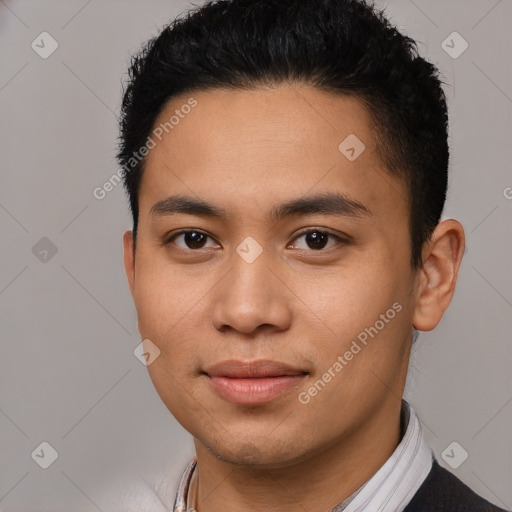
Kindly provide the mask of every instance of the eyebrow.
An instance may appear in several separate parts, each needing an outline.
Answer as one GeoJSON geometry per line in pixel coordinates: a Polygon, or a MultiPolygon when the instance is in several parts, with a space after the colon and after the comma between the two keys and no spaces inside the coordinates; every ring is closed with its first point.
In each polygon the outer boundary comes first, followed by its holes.
{"type": "MultiPolygon", "coordinates": [[[[272,208],[269,215],[272,220],[280,220],[293,216],[302,216],[314,214],[359,217],[372,215],[371,210],[361,203],[354,200],[339,192],[328,192],[294,199],[272,208]]],[[[184,214],[222,219],[228,217],[225,209],[219,206],[208,203],[200,199],[179,195],[173,195],[154,204],[150,211],[150,216],[164,216],[176,214],[184,214]]]]}

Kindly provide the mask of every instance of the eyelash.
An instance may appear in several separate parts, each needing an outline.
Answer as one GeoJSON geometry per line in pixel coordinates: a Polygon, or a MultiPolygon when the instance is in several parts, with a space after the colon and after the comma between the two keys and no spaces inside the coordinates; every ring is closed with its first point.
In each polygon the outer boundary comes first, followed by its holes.
{"type": "MultiPolygon", "coordinates": [[[[311,228],[297,234],[293,241],[294,241],[303,236],[312,233],[317,233],[324,234],[334,239],[338,243],[334,246],[327,249],[320,249],[316,250],[312,249],[304,250],[306,249],[298,249],[300,250],[308,252],[320,253],[329,251],[342,244],[347,244],[348,240],[324,229],[315,228],[311,228]]],[[[208,238],[213,239],[211,236],[198,229],[189,229],[187,230],[183,230],[175,233],[164,241],[164,246],[169,246],[175,238],[181,235],[191,233],[200,233],[208,238]]],[[[184,249],[178,246],[178,250],[186,252],[199,252],[204,249],[189,249],[191,248],[184,249]]]]}

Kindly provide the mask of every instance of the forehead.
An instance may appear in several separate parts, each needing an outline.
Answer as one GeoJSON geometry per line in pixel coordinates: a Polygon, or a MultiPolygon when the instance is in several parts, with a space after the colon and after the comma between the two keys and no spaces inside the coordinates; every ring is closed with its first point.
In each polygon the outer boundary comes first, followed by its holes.
{"type": "Polygon", "coordinates": [[[214,90],[195,92],[174,98],[167,104],[155,122],[153,132],[160,127],[160,139],[152,136],[156,145],[148,154],[140,191],[141,212],[143,202],[148,201],[147,208],[171,193],[191,194],[203,198],[222,195],[227,209],[232,199],[234,210],[243,204],[273,201],[281,203],[284,197],[298,197],[311,191],[322,192],[335,190],[369,204],[385,203],[386,196],[397,207],[396,193],[404,199],[406,193],[402,184],[389,174],[379,156],[374,122],[366,107],[355,97],[335,95],[308,86],[282,85],[275,88],[261,88],[253,90],[214,90]],[[185,107],[196,102],[193,108],[185,107]]]}

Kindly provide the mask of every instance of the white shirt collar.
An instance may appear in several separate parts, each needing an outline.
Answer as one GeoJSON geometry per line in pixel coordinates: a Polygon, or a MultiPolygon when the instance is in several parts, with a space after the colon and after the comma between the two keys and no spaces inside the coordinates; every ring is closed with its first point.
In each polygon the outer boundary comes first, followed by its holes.
{"type": "MultiPolygon", "coordinates": [[[[407,425],[402,439],[392,454],[379,470],[359,489],[341,503],[333,508],[330,512],[357,512],[368,510],[375,512],[402,512],[426,478],[431,469],[433,454],[424,437],[419,419],[415,410],[403,399],[401,412],[403,425],[407,425]]],[[[197,460],[195,455],[189,462],[180,480],[174,504],[173,512],[187,512],[187,495],[191,479],[197,460]]]]}

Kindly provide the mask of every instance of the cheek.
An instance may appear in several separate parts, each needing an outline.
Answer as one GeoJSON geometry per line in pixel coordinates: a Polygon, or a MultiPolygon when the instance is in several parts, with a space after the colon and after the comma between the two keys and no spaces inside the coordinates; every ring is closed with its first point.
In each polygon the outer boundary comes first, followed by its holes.
{"type": "Polygon", "coordinates": [[[166,302],[167,298],[164,294],[164,288],[161,282],[151,278],[143,273],[139,273],[136,279],[136,286],[134,296],[134,300],[137,311],[139,329],[141,336],[153,340],[159,337],[164,329],[170,327],[172,320],[172,309],[166,307],[166,302]]]}
{"type": "Polygon", "coordinates": [[[330,310],[323,309],[322,314],[330,327],[322,330],[326,333],[315,346],[315,370],[302,397],[310,400],[314,409],[331,409],[339,406],[338,412],[331,419],[336,422],[346,422],[346,410],[360,411],[366,407],[376,407],[393,388],[398,395],[397,381],[400,377],[406,358],[408,323],[407,312],[400,300],[392,294],[367,294],[359,290],[359,294],[353,293],[352,301],[340,296],[338,302],[333,299],[329,305],[330,310]]]}
{"type": "Polygon", "coordinates": [[[194,376],[197,364],[195,358],[197,351],[197,340],[193,337],[194,330],[190,331],[188,326],[195,321],[193,317],[194,311],[189,303],[179,295],[179,289],[167,287],[162,279],[151,279],[147,278],[139,289],[136,300],[139,329],[142,339],[148,339],[158,347],[159,355],[147,368],[150,377],[156,390],[166,407],[177,417],[181,417],[182,413],[192,406],[194,390],[190,388],[190,378],[194,376]]]}
{"type": "Polygon", "coordinates": [[[373,263],[361,261],[359,264],[349,265],[321,278],[316,280],[313,287],[304,292],[304,300],[324,323],[326,328],[330,327],[333,332],[343,337],[352,334],[359,328],[364,328],[369,322],[373,324],[380,314],[385,312],[396,301],[400,299],[400,294],[392,269],[373,263]]]}
{"type": "Polygon", "coordinates": [[[134,300],[138,315],[139,329],[142,335],[150,339],[162,337],[167,332],[186,314],[188,301],[186,296],[187,288],[178,274],[169,265],[162,261],[159,254],[152,255],[142,247],[137,256],[138,260],[135,272],[135,279],[134,300]]]}
{"type": "Polygon", "coordinates": [[[144,267],[141,260],[141,268],[136,278],[136,286],[134,296],[140,334],[142,338],[151,340],[160,350],[160,355],[156,361],[148,367],[150,374],[159,380],[164,379],[169,379],[174,375],[190,371],[194,367],[197,351],[198,335],[202,340],[202,336],[194,326],[204,324],[200,317],[204,303],[201,299],[206,293],[201,289],[197,289],[187,284],[189,280],[168,269],[164,266],[153,265],[144,267]]]}
{"type": "Polygon", "coordinates": [[[313,331],[313,323],[317,329],[315,338],[323,340],[316,346],[315,359],[321,375],[336,362],[338,357],[347,354],[347,361],[341,376],[337,381],[348,379],[345,385],[355,386],[373,368],[380,373],[388,374],[402,357],[403,343],[408,331],[408,321],[404,281],[399,276],[396,269],[381,262],[364,262],[361,257],[361,262],[336,271],[331,275],[316,280],[315,285],[304,294],[304,301],[314,314],[305,311],[305,332],[313,331]],[[361,371],[364,367],[368,367],[368,372],[361,371]]]}

